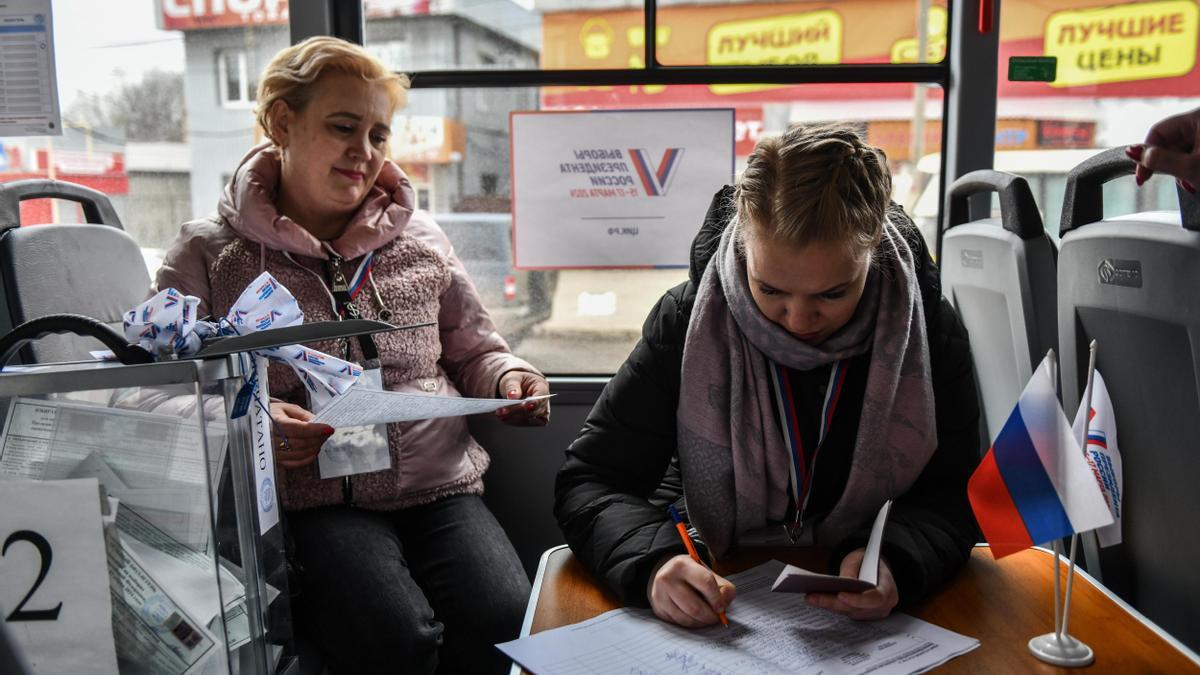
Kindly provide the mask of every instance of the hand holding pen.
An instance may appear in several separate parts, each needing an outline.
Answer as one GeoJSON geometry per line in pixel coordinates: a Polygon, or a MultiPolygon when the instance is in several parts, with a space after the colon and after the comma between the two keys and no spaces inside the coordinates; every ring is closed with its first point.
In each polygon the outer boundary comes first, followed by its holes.
{"type": "Polygon", "coordinates": [[[725,611],[736,595],[736,588],[732,583],[708,569],[701,561],[678,513],[671,506],[669,510],[689,555],[678,555],[667,557],[656,566],[650,576],[648,595],[652,609],[660,619],[686,627],[700,627],[720,622],[728,626],[725,611]]]}

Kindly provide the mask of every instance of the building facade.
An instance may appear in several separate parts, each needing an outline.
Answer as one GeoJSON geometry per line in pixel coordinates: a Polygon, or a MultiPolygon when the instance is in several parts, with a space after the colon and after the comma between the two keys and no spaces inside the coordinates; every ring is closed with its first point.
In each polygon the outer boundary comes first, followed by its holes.
{"type": "MultiPolygon", "coordinates": [[[[276,52],[289,45],[286,2],[260,2],[241,14],[220,3],[188,3],[166,0],[160,6],[160,27],[184,32],[186,61],[184,86],[192,162],[190,181],[192,216],[211,213],[239,160],[262,137],[253,115],[259,74],[276,52]]],[[[392,124],[391,157],[405,170],[417,188],[420,206],[436,212],[473,210],[477,204],[495,204],[507,211],[506,199],[489,199],[507,191],[509,171],[507,130],[509,110],[536,109],[539,95],[535,89],[492,89],[485,91],[457,90],[411,90],[407,106],[396,114],[392,124]]],[[[367,3],[366,48],[396,72],[469,68],[537,68],[539,31],[535,16],[508,0],[485,4],[497,20],[489,23],[487,14],[461,3],[367,3]],[[504,30],[501,26],[520,26],[523,30],[504,30]]]]}

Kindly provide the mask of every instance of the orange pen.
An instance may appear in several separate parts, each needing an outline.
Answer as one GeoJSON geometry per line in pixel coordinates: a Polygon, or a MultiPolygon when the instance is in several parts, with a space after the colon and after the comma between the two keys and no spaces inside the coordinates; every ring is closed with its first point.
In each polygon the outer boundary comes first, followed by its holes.
{"type": "MultiPolygon", "coordinates": [[[[696,562],[703,566],[704,564],[698,554],[683,522],[678,512],[673,505],[668,505],[668,510],[671,517],[691,558],[696,562]]],[[[718,613],[719,619],[724,626],[728,628],[728,620],[724,611],[718,613]]]]}

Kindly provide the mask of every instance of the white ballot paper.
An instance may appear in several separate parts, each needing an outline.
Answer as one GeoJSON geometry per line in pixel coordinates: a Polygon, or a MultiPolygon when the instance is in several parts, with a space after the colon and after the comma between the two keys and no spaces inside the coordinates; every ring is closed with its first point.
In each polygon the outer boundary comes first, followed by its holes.
{"type": "Polygon", "coordinates": [[[180,604],[176,593],[165,588],[149,570],[147,565],[121,533],[115,531],[107,538],[108,566],[113,609],[113,632],[123,672],[153,673],[167,675],[181,675],[201,672],[207,667],[214,653],[218,653],[220,641],[199,621],[180,604]]]}
{"type": "Polygon", "coordinates": [[[93,452],[79,464],[71,474],[72,478],[92,477],[98,479],[110,497],[118,499],[123,512],[135,511],[174,540],[200,552],[208,551],[212,524],[209,517],[207,496],[203,490],[172,488],[157,489],[151,488],[133,489],[128,487],[112,470],[99,453],[93,452]]]}
{"type": "Polygon", "coordinates": [[[64,401],[16,398],[9,407],[0,443],[0,480],[11,478],[46,480],[65,478],[96,478],[114,498],[137,511],[178,540],[201,550],[208,550],[211,528],[207,490],[210,479],[215,486],[225,447],[225,428],[217,424],[207,425],[210,453],[205,477],[205,458],[199,429],[194,422],[175,416],[64,401]]]}
{"type": "Polygon", "coordinates": [[[537,675],[575,675],[581,673],[643,673],[647,675],[687,672],[740,674],[745,673],[779,674],[818,673],[822,675],[868,673],[891,675],[926,671],[978,646],[980,642],[901,613],[878,621],[860,622],[807,604],[797,595],[770,592],[771,586],[784,564],[771,562],[729,577],[737,586],[738,595],[728,611],[729,629],[718,624],[704,629],[688,629],[666,623],[645,609],[615,609],[587,621],[498,645],[512,659],[537,675]]]}
{"type": "Polygon", "coordinates": [[[801,593],[830,593],[847,592],[860,593],[874,588],[877,584],[882,538],[892,501],[888,499],[880,509],[873,524],[860,566],[860,571],[857,579],[832,575],[821,574],[791,565],[786,566],[772,586],[771,591],[801,593]]]}
{"type": "MultiPolygon", "coordinates": [[[[244,572],[222,557],[218,564],[211,556],[180,544],[142,515],[122,504],[115,520],[122,544],[137,555],[147,574],[169,594],[190,615],[203,622],[218,642],[227,637],[229,651],[250,641],[249,618],[247,614],[245,587],[239,579],[244,576],[244,572]],[[217,571],[219,595],[213,583],[214,567],[217,571]],[[222,602],[225,623],[222,629],[222,602]]],[[[267,603],[273,602],[280,592],[267,583],[267,603]]]]}
{"type": "MultiPolygon", "coordinates": [[[[206,485],[205,458],[197,422],[175,416],[56,400],[15,398],[9,407],[0,439],[0,478],[57,479],[69,477],[92,453],[98,453],[127,489],[166,488],[173,484],[206,485]]],[[[214,484],[224,447],[224,431],[216,425],[208,425],[210,440],[219,432],[220,447],[210,447],[207,468],[214,484]]]]}
{"type": "Polygon", "coordinates": [[[0,558],[0,615],[25,660],[37,674],[80,673],[116,673],[117,661],[113,643],[112,612],[105,561],[100,488],[95,479],[52,481],[12,481],[0,483],[0,545],[4,554],[0,558]]]}
{"type": "Polygon", "coordinates": [[[518,399],[484,399],[370,390],[356,387],[352,387],[321,410],[311,421],[326,424],[335,428],[402,422],[433,418],[461,416],[492,412],[502,408],[548,398],[554,394],[518,399]]]}

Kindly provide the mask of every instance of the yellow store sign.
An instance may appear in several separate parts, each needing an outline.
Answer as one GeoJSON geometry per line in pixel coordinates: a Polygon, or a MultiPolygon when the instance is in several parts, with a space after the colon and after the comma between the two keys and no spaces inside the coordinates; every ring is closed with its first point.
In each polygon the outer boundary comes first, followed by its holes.
{"type": "Polygon", "coordinates": [[[947,9],[936,5],[930,7],[927,19],[927,31],[926,56],[923,60],[918,58],[920,49],[917,38],[904,38],[894,42],[890,51],[890,63],[915,63],[919,62],[934,63],[940,62],[945,59],[947,45],[948,19],[947,9]]]}
{"type": "MultiPolygon", "coordinates": [[[[707,37],[707,63],[711,65],[766,65],[835,64],[841,62],[842,52],[843,24],[841,16],[833,10],[816,11],[718,23],[713,26],[707,37]]],[[[710,88],[716,93],[734,93],[765,88],[760,85],[714,85],[710,88]]]]}
{"type": "Polygon", "coordinates": [[[1066,87],[1182,76],[1190,72],[1196,63],[1199,11],[1194,0],[1168,0],[1118,5],[1104,8],[1053,13],[1047,22],[1044,37],[1044,53],[1058,58],[1058,77],[1051,86],[1066,87]]]}
{"type": "Polygon", "coordinates": [[[707,42],[708,63],[712,65],[805,64],[827,64],[840,62],[842,49],[842,20],[839,14],[830,9],[811,12],[718,23],[709,32],[707,42]]]}

